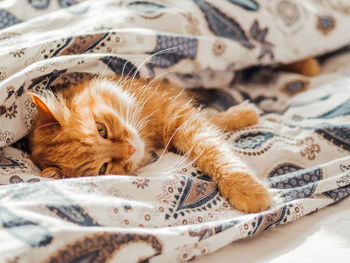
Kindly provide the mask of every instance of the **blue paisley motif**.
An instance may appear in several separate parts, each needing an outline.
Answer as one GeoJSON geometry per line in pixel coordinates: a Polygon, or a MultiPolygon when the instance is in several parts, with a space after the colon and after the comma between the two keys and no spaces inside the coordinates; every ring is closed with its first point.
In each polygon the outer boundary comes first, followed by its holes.
{"type": "Polygon", "coordinates": [[[299,187],[291,189],[285,189],[281,190],[281,194],[285,201],[285,202],[289,202],[294,200],[299,199],[307,198],[313,195],[317,186],[317,183],[313,183],[299,187]]]}
{"type": "Polygon", "coordinates": [[[79,225],[86,226],[99,226],[88,214],[82,207],[76,204],[69,199],[63,194],[53,187],[48,184],[42,183],[38,183],[36,184],[26,185],[20,188],[16,188],[16,189],[12,191],[12,198],[29,201],[36,201],[41,200],[46,207],[51,211],[61,218],[65,220],[79,225]]]}
{"type": "Polygon", "coordinates": [[[323,176],[323,172],[321,168],[317,168],[303,169],[297,165],[288,163],[285,163],[278,166],[271,171],[269,175],[270,176],[269,180],[271,187],[276,188],[281,190],[281,194],[287,202],[292,200],[306,198],[312,196],[316,188],[318,181],[322,180],[323,176]]]}
{"type": "Polygon", "coordinates": [[[153,13],[159,11],[159,9],[163,9],[167,7],[166,6],[151,2],[145,1],[136,1],[128,4],[128,7],[135,10],[139,12],[146,13],[146,14],[153,13]]]}
{"type": "Polygon", "coordinates": [[[60,6],[64,8],[69,7],[78,3],[77,2],[76,0],[58,0],[60,6]]]}
{"type": "Polygon", "coordinates": [[[258,131],[260,132],[256,132],[246,133],[241,135],[235,139],[234,143],[235,147],[243,149],[255,149],[259,148],[265,144],[268,141],[272,139],[278,135],[270,132],[264,132],[258,131]]]}
{"type": "Polygon", "coordinates": [[[338,189],[333,190],[323,193],[323,195],[327,196],[329,198],[333,199],[333,200],[335,203],[341,200],[350,195],[350,186],[346,186],[338,189]]]}
{"type": "Polygon", "coordinates": [[[66,73],[67,69],[66,69],[58,71],[56,70],[55,70],[48,74],[44,75],[41,76],[31,80],[31,84],[29,85],[28,90],[35,90],[39,89],[42,84],[44,89],[49,88],[50,88],[52,83],[57,79],[63,74],[66,73]]]}
{"type": "Polygon", "coordinates": [[[29,0],[29,2],[31,5],[33,7],[37,9],[43,9],[47,8],[50,3],[50,0],[29,0]]]}
{"type": "Polygon", "coordinates": [[[166,68],[171,66],[177,63],[181,60],[186,58],[195,59],[197,54],[198,40],[195,38],[178,36],[176,35],[157,35],[157,41],[155,49],[148,54],[153,54],[160,52],[151,58],[151,63],[147,64],[148,68],[153,72],[154,67],[166,68]]]}
{"type": "Polygon", "coordinates": [[[282,189],[287,189],[299,187],[303,186],[319,181],[323,178],[323,172],[321,168],[317,168],[303,169],[295,165],[292,166],[288,163],[282,164],[275,168],[270,175],[276,175],[276,171],[282,171],[280,170],[286,171],[290,170],[299,169],[297,171],[276,176],[270,177],[269,180],[273,188],[282,189]]]}
{"type": "Polygon", "coordinates": [[[258,11],[259,9],[259,5],[253,0],[227,0],[234,4],[238,5],[243,8],[250,11],[258,11]]]}
{"type": "Polygon", "coordinates": [[[342,116],[350,115],[350,99],[349,99],[343,103],[339,105],[334,109],[330,111],[315,118],[316,119],[330,119],[342,116]]]}
{"type": "Polygon", "coordinates": [[[137,71],[137,67],[130,62],[124,59],[118,57],[108,56],[110,57],[106,57],[99,59],[104,63],[114,72],[118,75],[129,76],[136,75],[136,77],[139,77],[139,72],[137,71]]]}
{"type": "Polygon", "coordinates": [[[215,228],[210,228],[212,227],[194,229],[189,231],[189,235],[193,237],[199,237],[198,242],[199,240],[199,242],[212,236],[220,233],[226,230],[236,226],[241,223],[243,223],[239,220],[230,220],[232,221],[225,222],[214,227],[215,228]]]}
{"type": "Polygon", "coordinates": [[[15,160],[11,158],[1,157],[0,158],[0,168],[17,168],[25,166],[23,162],[19,162],[19,160],[15,160]]]}
{"type": "Polygon", "coordinates": [[[327,95],[325,96],[320,98],[319,100],[321,101],[325,101],[329,99],[330,99],[331,95],[327,95]]]}
{"type": "Polygon", "coordinates": [[[0,29],[3,29],[13,25],[17,24],[21,22],[21,20],[20,20],[10,13],[4,10],[0,10],[0,29]]]}
{"type": "Polygon", "coordinates": [[[217,8],[213,6],[207,2],[203,0],[193,0],[200,8],[204,14],[210,29],[214,34],[223,37],[231,39],[237,41],[245,47],[250,49],[254,48],[254,45],[250,43],[248,38],[246,34],[240,25],[233,19],[229,17],[223,13],[217,8]]]}
{"type": "Polygon", "coordinates": [[[209,209],[217,205],[220,200],[218,187],[215,183],[211,182],[209,177],[203,176],[197,176],[197,174],[193,172],[192,174],[194,177],[183,176],[181,181],[181,187],[177,188],[174,196],[175,200],[172,202],[171,207],[168,208],[168,212],[166,213],[165,218],[167,220],[172,217],[176,219],[181,216],[185,216],[185,214],[190,213],[194,211],[200,211],[204,210],[209,209]]]}
{"type": "MultiPolygon", "coordinates": [[[[290,163],[283,163],[272,170],[269,174],[269,179],[271,187],[281,189],[281,194],[287,202],[292,200],[310,197],[314,192],[317,185],[317,181],[323,180],[323,174],[322,169],[318,168],[310,169],[304,169],[297,165],[290,163]]],[[[331,199],[335,202],[339,201],[350,195],[350,186],[346,186],[340,188],[328,191],[323,193],[323,195],[331,199]]]]}
{"type": "Polygon", "coordinates": [[[249,232],[248,233],[249,236],[266,230],[272,227],[277,226],[282,223],[285,223],[287,220],[286,216],[290,214],[289,206],[285,205],[281,207],[281,208],[274,212],[271,212],[259,214],[257,218],[252,222],[251,223],[252,228],[253,226],[253,230],[249,232]]]}
{"type": "Polygon", "coordinates": [[[213,185],[213,183],[202,178],[199,177],[197,178],[202,180],[197,180],[189,177],[184,186],[183,193],[180,198],[176,211],[179,211],[183,209],[190,209],[197,208],[204,205],[212,200],[218,193],[218,189],[216,185],[213,185]],[[189,197],[194,191],[196,198],[190,201],[189,197]]]}
{"type": "Polygon", "coordinates": [[[291,163],[284,163],[282,164],[281,164],[276,167],[269,173],[268,177],[274,177],[283,175],[291,173],[298,171],[302,169],[303,168],[295,164],[291,163]]]}
{"type": "Polygon", "coordinates": [[[36,223],[28,220],[15,214],[6,208],[7,207],[0,206],[0,222],[5,230],[10,234],[16,238],[29,245],[33,247],[39,247],[46,246],[51,243],[52,239],[53,239],[52,234],[48,229],[43,226],[36,223]]]}
{"type": "Polygon", "coordinates": [[[336,127],[333,127],[318,129],[314,131],[316,132],[329,141],[335,145],[339,147],[348,151],[350,151],[350,128],[345,126],[340,126],[336,127]]]}
{"type": "Polygon", "coordinates": [[[74,7],[70,8],[67,9],[67,11],[71,14],[77,16],[79,16],[85,14],[89,11],[90,6],[86,4],[84,5],[81,4],[74,7]]]}

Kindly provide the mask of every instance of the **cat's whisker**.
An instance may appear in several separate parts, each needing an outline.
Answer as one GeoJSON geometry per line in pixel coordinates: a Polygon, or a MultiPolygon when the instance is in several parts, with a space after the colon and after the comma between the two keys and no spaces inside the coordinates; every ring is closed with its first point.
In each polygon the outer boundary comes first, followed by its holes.
{"type": "Polygon", "coordinates": [[[175,172],[181,169],[183,169],[181,168],[186,166],[184,166],[185,164],[188,160],[188,158],[182,155],[176,154],[176,159],[173,164],[167,167],[167,170],[175,172]]]}
{"type": "MultiPolygon", "coordinates": [[[[200,152],[196,158],[192,160],[189,158],[189,154],[187,153],[184,155],[178,155],[178,157],[176,161],[170,166],[166,169],[173,173],[175,173],[185,168],[189,168],[191,166],[200,158],[204,151],[204,150],[200,152]],[[179,161],[177,160],[180,159],[179,161]]],[[[193,146],[192,146],[189,152],[190,152],[194,149],[195,145],[193,146]]]]}
{"type": "MultiPolygon", "coordinates": [[[[145,100],[141,98],[140,102],[137,106],[137,108],[134,113],[132,117],[132,120],[137,123],[138,118],[139,120],[140,115],[142,112],[148,100],[149,99],[145,100]],[[141,102],[142,100],[142,104],[141,102]]],[[[154,93],[152,93],[150,97],[152,97],[154,93]]]]}
{"type": "MultiPolygon", "coordinates": [[[[161,74],[154,79],[146,85],[142,87],[140,97],[141,95],[141,99],[138,101],[141,103],[139,103],[135,106],[136,110],[135,110],[130,118],[130,122],[133,123],[137,123],[133,125],[137,126],[136,127],[140,125],[138,124],[144,120],[141,120],[137,121],[143,109],[146,104],[153,96],[157,91],[160,85],[160,83],[158,83],[157,87],[151,86],[156,80],[160,78],[164,75],[169,73],[176,72],[176,70],[172,70],[174,71],[168,71],[161,74]],[[153,92],[146,98],[147,92],[147,91],[153,88],[153,92]]],[[[179,95],[180,97],[184,90],[184,89],[182,89],[179,95]]],[[[171,98],[171,99],[175,99],[179,97],[177,96],[176,96],[171,98]]],[[[149,116],[144,117],[149,119],[149,116]]],[[[128,118],[129,120],[129,116],[128,114],[128,118]]]]}
{"type": "Polygon", "coordinates": [[[131,85],[133,82],[137,74],[140,70],[143,65],[149,60],[153,58],[153,57],[163,53],[163,54],[168,52],[168,51],[177,49],[180,47],[171,47],[173,48],[169,48],[162,50],[161,50],[152,54],[144,59],[139,65],[134,73],[132,77],[131,82],[129,87],[131,87],[131,85]]]}
{"type": "Polygon", "coordinates": [[[139,132],[137,133],[141,133],[141,132],[146,126],[149,122],[151,120],[145,120],[142,122],[137,124],[137,126],[135,126],[135,129],[139,132]]]}
{"type": "Polygon", "coordinates": [[[170,70],[172,71],[167,71],[162,73],[158,75],[150,81],[147,85],[147,86],[151,86],[154,82],[162,78],[163,78],[164,75],[176,72],[181,72],[178,70],[170,70]]]}
{"type": "Polygon", "coordinates": [[[169,139],[167,143],[164,148],[164,149],[161,154],[158,160],[157,159],[157,163],[160,162],[160,161],[164,155],[172,140],[178,131],[182,128],[185,123],[184,121],[179,127],[175,129],[175,130],[169,139]]]}
{"type": "Polygon", "coordinates": [[[65,131],[60,132],[57,136],[56,135],[53,139],[53,141],[55,141],[63,134],[64,134],[65,131]]]}
{"type": "Polygon", "coordinates": [[[161,109],[157,109],[155,110],[146,116],[138,122],[135,126],[136,130],[138,130],[138,129],[143,123],[147,121],[147,122],[150,120],[148,120],[152,115],[160,110],[161,109]]]}
{"type": "Polygon", "coordinates": [[[144,107],[144,103],[143,105],[140,101],[138,101],[135,106],[135,109],[131,117],[131,121],[134,125],[136,127],[138,122],[139,122],[138,120],[142,111],[144,107]]]}
{"type": "Polygon", "coordinates": [[[111,63],[112,58],[109,58],[108,63],[107,61],[107,65],[106,63],[103,71],[101,75],[102,76],[104,76],[106,71],[108,68],[110,61],[111,63]]]}
{"type": "MultiPolygon", "coordinates": [[[[153,96],[158,90],[160,83],[158,83],[157,87],[150,86],[154,83],[154,82],[162,77],[167,74],[174,72],[176,72],[176,70],[174,70],[170,71],[164,72],[155,78],[151,81],[145,86],[142,89],[146,91],[152,88],[155,90],[145,99],[143,96],[140,97],[142,98],[141,101],[143,101],[142,105],[139,105],[138,109],[135,112],[133,119],[137,119],[142,111],[144,106],[153,96]]],[[[146,95],[148,93],[144,92],[145,93],[141,95],[146,95]]]]}
{"type": "MultiPolygon", "coordinates": [[[[179,170],[179,166],[181,169],[183,165],[187,160],[187,158],[181,155],[177,154],[176,153],[176,158],[172,163],[171,165],[167,166],[166,165],[166,170],[158,169],[156,170],[158,171],[152,171],[142,172],[142,175],[145,175],[145,173],[150,174],[158,174],[162,176],[169,174],[177,174],[179,170]]],[[[156,162],[152,163],[152,165],[158,163],[159,158],[156,162]]]]}
{"type": "Polygon", "coordinates": [[[133,176],[137,176],[137,173],[130,171],[132,170],[126,169],[126,172],[132,175],[133,176]]]}
{"type": "Polygon", "coordinates": [[[57,122],[54,122],[50,123],[44,124],[36,128],[37,129],[39,129],[47,127],[55,124],[60,124],[57,122]]]}
{"type": "MultiPolygon", "coordinates": [[[[164,155],[172,140],[175,135],[187,122],[188,121],[185,121],[177,128],[171,136],[165,147],[158,160],[156,161],[159,162],[160,162],[164,155]]],[[[191,153],[198,143],[198,142],[192,146],[185,154],[184,152],[185,159],[188,159],[191,153]]],[[[173,119],[176,119],[182,116],[187,113],[184,113],[184,114],[177,116],[173,119]]],[[[197,160],[200,156],[203,153],[200,153],[197,158],[194,159],[197,160]]]]}
{"type": "MultiPolygon", "coordinates": [[[[134,113],[131,119],[133,120],[130,122],[135,122],[138,118],[147,102],[149,101],[158,90],[160,83],[158,83],[157,87],[153,87],[152,85],[155,81],[159,79],[165,75],[171,73],[175,72],[178,70],[174,70],[170,71],[164,72],[155,78],[146,85],[142,87],[143,92],[142,92],[140,101],[144,102],[143,103],[138,105],[137,109],[134,113]],[[143,97],[146,96],[148,90],[152,89],[152,88],[154,89],[152,93],[147,98],[143,97]]],[[[181,93],[183,92],[182,90],[181,93]]]]}
{"type": "Polygon", "coordinates": [[[127,104],[126,107],[126,113],[125,120],[127,125],[129,125],[130,115],[129,117],[130,113],[130,106],[131,108],[130,104],[127,104]]]}
{"type": "Polygon", "coordinates": [[[120,87],[124,87],[127,85],[125,85],[127,81],[128,80],[123,78],[125,77],[123,76],[120,78],[119,78],[116,84],[116,85],[120,87]]]}
{"type": "Polygon", "coordinates": [[[174,100],[174,101],[180,97],[181,96],[182,96],[185,90],[185,88],[182,88],[180,92],[175,96],[169,98],[170,100],[174,100]]]}
{"type": "MultiPolygon", "coordinates": [[[[190,151],[188,151],[182,155],[180,155],[184,158],[177,164],[179,166],[184,164],[190,159],[189,157],[191,153],[195,147],[197,145],[193,145],[189,150],[190,151]]],[[[187,168],[187,163],[186,166],[187,168]]]]}
{"type": "Polygon", "coordinates": [[[146,121],[140,125],[135,128],[139,133],[144,129],[149,122],[149,120],[146,121]]]}
{"type": "Polygon", "coordinates": [[[148,89],[153,89],[153,92],[146,98],[147,93],[145,93],[143,98],[142,99],[143,103],[141,104],[145,105],[154,95],[155,94],[156,94],[159,88],[159,84],[156,86],[155,87],[151,86],[149,84],[143,87],[147,90],[148,89]]]}
{"type": "Polygon", "coordinates": [[[124,74],[126,66],[129,62],[128,59],[124,64],[122,69],[121,76],[120,80],[118,81],[122,82],[124,79],[124,74]]]}
{"type": "MultiPolygon", "coordinates": [[[[170,71],[167,71],[162,73],[155,78],[146,85],[142,87],[140,97],[141,97],[142,105],[140,103],[137,108],[132,117],[133,120],[138,119],[139,116],[142,111],[144,106],[153,96],[157,91],[160,85],[160,83],[158,83],[157,87],[154,87],[152,85],[155,81],[160,79],[161,78],[165,75],[171,73],[179,71],[178,70],[174,70],[170,71]],[[148,90],[152,89],[153,88],[154,90],[147,98],[143,97],[146,96],[148,90]]],[[[181,93],[183,92],[182,90],[181,93]]]]}
{"type": "Polygon", "coordinates": [[[128,115],[127,117],[128,113],[129,106],[127,103],[126,108],[128,109],[125,109],[125,105],[123,104],[119,104],[119,112],[125,121],[127,126],[128,124],[129,126],[128,115]]]}
{"type": "MultiPolygon", "coordinates": [[[[142,122],[145,119],[149,118],[151,116],[149,115],[144,118],[138,121],[137,120],[139,117],[144,107],[151,97],[156,93],[159,86],[157,87],[156,87],[152,94],[146,99],[142,98],[139,100],[143,102],[139,104],[138,105],[137,109],[134,113],[132,117],[132,122],[136,122],[135,126],[138,126],[138,123],[142,122]]],[[[151,114],[152,116],[154,112],[152,112],[151,114]]],[[[160,109],[156,110],[157,111],[160,109]]]]}
{"type": "Polygon", "coordinates": [[[129,92],[130,90],[131,85],[132,87],[136,87],[134,86],[138,87],[140,82],[141,82],[141,78],[137,78],[137,80],[136,77],[133,77],[133,79],[131,79],[131,82],[129,87],[128,88],[129,92]],[[136,79],[136,81],[134,80],[136,79]]]}
{"type": "Polygon", "coordinates": [[[186,167],[190,166],[196,162],[201,156],[204,152],[206,150],[202,150],[196,157],[197,158],[192,159],[187,165],[186,163],[186,167]]]}
{"type": "Polygon", "coordinates": [[[193,164],[194,162],[189,161],[189,158],[182,155],[177,154],[176,156],[176,160],[169,166],[166,167],[166,170],[155,171],[151,171],[143,172],[140,174],[138,175],[147,176],[149,175],[154,176],[160,176],[178,174],[179,172],[179,170],[181,170],[185,168],[187,168],[193,164]]]}
{"type": "Polygon", "coordinates": [[[66,129],[61,132],[56,136],[53,138],[53,141],[55,141],[61,136],[68,131],[73,130],[77,131],[79,134],[80,132],[78,129],[74,128],[68,128],[66,129]]]}

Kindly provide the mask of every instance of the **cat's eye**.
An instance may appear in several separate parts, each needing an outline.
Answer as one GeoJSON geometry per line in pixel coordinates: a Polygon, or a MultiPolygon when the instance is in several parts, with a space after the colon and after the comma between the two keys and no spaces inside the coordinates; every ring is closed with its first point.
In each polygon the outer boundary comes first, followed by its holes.
{"type": "Polygon", "coordinates": [[[102,138],[106,139],[107,137],[107,130],[106,126],[102,123],[97,122],[96,125],[98,131],[102,138]]]}
{"type": "Polygon", "coordinates": [[[99,170],[99,175],[105,175],[107,171],[108,162],[107,164],[107,162],[103,164],[99,170]]]}

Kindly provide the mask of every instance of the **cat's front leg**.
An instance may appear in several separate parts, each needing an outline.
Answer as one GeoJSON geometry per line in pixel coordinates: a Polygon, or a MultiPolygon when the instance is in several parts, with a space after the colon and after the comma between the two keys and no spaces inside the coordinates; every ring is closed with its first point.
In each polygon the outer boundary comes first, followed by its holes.
{"type": "Polygon", "coordinates": [[[191,112],[186,114],[179,118],[173,126],[168,128],[167,136],[172,138],[172,143],[175,147],[188,154],[192,160],[196,160],[196,162],[202,171],[209,175],[218,186],[223,196],[237,209],[246,212],[259,212],[265,210],[269,207],[270,201],[267,191],[263,184],[256,178],[243,161],[238,158],[229,148],[226,143],[222,138],[222,134],[218,129],[195,112],[191,112]]]}

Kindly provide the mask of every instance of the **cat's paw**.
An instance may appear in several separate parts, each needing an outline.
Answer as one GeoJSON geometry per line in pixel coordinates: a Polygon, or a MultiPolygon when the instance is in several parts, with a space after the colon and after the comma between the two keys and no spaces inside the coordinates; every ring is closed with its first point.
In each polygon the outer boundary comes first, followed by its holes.
{"type": "Polygon", "coordinates": [[[210,121],[222,129],[226,132],[244,128],[253,125],[257,124],[259,120],[259,109],[253,104],[246,102],[244,102],[238,105],[230,107],[228,110],[221,112],[209,117],[210,121]]]}
{"type": "Polygon", "coordinates": [[[264,211],[268,209],[270,205],[270,199],[265,189],[262,190],[266,192],[262,192],[249,194],[244,193],[234,194],[231,195],[228,200],[236,209],[247,213],[256,213],[264,211]]]}
{"type": "Polygon", "coordinates": [[[231,131],[244,128],[253,125],[257,124],[259,120],[259,111],[257,107],[253,104],[246,102],[241,103],[241,104],[234,106],[230,108],[225,112],[226,116],[226,120],[225,124],[226,128],[226,131],[231,131]]]}
{"type": "Polygon", "coordinates": [[[64,176],[60,170],[58,168],[54,167],[49,167],[47,168],[46,168],[40,172],[40,176],[53,179],[63,179],[64,177],[64,176]]]}
{"type": "Polygon", "coordinates": [[[255,213],[267,210],[270,205],[270,198],[264,185],[248,174],[238,175],[244,182],[238,183],[236,174],[231,178],[227,178],[226,183],[219,185],[219,187],[222,193],[227,199],[235,209],[248,213],[255,213]]]}
{"type": "Polygon", "coordinates": [[[242,118],[241,121],[241,125],[245,127],[257,124],[259,119],[259,109],[253,104],[246,101],[238,105],[232,107],[227,110],[227,113],[233,115],[238,115],[242,118]]]}

